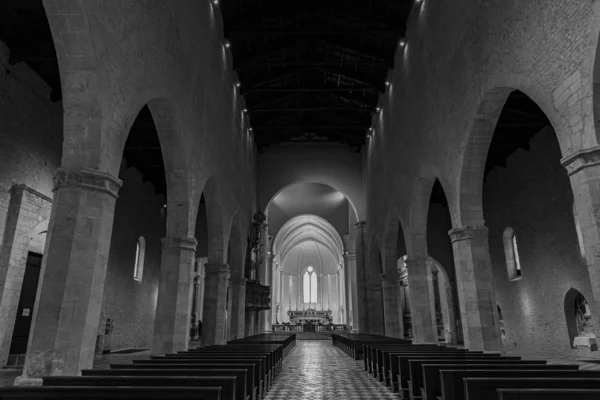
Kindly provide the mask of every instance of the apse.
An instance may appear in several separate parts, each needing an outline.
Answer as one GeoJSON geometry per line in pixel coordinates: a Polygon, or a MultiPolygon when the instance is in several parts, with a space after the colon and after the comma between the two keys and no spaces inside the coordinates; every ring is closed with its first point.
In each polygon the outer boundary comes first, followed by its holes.
{"type": "Polygon", "coordinates": [[[289,315],[288,311],[294,312],[314,310],[318,315],[319,323],[345,324],[345,306],[344,301],[345,293],[344,280],[343,243],[337,230],[326,220],[316,215],[301,215],[286,222],[279,231],[273,244],[274,268],[274,283],[276,303],[272,314],[274,324],[299,322],[294,315],[303,315],[303,313],[289,315]],[[327,314],[329,318],[320,318],[327,314]]]}

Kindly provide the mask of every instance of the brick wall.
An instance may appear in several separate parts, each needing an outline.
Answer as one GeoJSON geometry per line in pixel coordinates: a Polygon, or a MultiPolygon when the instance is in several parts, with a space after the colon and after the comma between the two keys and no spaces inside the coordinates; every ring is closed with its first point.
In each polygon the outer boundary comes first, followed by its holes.
{"type": "Polygon", "coordinates": [[[124,181],[116,204],[115,215],[107,271],[103,302],[99,326],[99,333],[103,333],[107,318],[112,318],[114,326],[112,344],[112,350],[133,347],[151,348],[152,343],[161,258],[161,240],[165,235],[165,220],[161,215],[161,209],[165,202],[164,195],[155,195],[153,185],[147,182],[143,183],[141,174],[134,168],[122,169],[118,178],[124,181]],[[141,282],[134,280],[134,267],[136,247],[139,236],[145,237],[146,247],[143,276],[141,282]]]}
{"type": "Polygon", "coordinates": [[[47,196],[52,196],[52,179],[55,169],[60,165],[62,137],[62,106],[60,102],[50,102],[50,90],[46,83],[24,63],[8,65],[9,50],[5,44],[0,41],[0,244],[4,234],[10,195],[9,190],[13,184],[23,184],[47,196]]]}
{"type": "Polygon", "coordinates": [[[559,162],[561,156],[556,136],[552,130],[544,129],[532,139],[530,151],[518,150],[508,160],[506,169],[498,167],[491,171],[483,188],[485,221],[489,229],[489,244],[498,302],[502,310],[506,332],[505,347],[519,349],[570,352],[569,339],[565,317],[564,304],[565,295],[570,288],[578,289],[590,302],[592,298],[587,269],[581,260],[572,209],[573,197],[566,172],[559,162]],[[512,227],[516,234],[523,278],[515,281],[508,280],[503,243],[503,231],[508,226],[512,227]]]}

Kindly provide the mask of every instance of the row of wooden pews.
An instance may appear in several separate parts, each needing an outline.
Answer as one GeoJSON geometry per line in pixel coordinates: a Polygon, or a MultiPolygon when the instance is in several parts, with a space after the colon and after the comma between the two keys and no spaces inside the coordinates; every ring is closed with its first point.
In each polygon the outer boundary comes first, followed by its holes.
{"type": "Polygon", "coordinates": [[[283,358],[295,344],[295,334],[278,333],[253,336],[229,342],[225,345],[210,346],[192,350],[135,360],[128,364],[111,364],[109,369],[91,369],[83,370],[81,376],[51,376],[43,378],[43,386],[37,387],[0,388],[0,400],[35,399],[84,399],[88,400],[103,399],[120,400],[136,398],[159,399],[232,400],[259,400],[264,398],[282,370],[283,358]]]}
{"type": "Polygon", "coordinates": [[[381,335],[359,334],[332,334],[332,343],[354,359],[363,361],[365,370],[377,380],[399,394],[400,398],[415,400],[485,400],[489,399],[512,400],[548,400],[600,399],[600,371],[590,371],[580,370],[578,365],[564,364],[549,364],[542,360],[523,360],[517,356],[504,356],[500,353],[465,350],[439,344],[413,344],[410,340],[389,338],[381,335]]]}

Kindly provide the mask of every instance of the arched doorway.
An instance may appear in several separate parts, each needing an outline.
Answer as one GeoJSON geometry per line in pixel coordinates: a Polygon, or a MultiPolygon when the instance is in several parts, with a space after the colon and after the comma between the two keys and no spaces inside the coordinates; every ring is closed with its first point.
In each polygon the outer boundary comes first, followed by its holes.
{"type": "Polygon", "coordinates": [[[567,291],[564,300],[564,311],[568,335],[569,340],[569,344],[575,348],[579,345],[589,346],[589,342],[584,338],[595,338],[594,329],[594,323],[590,307],[585,297],[577,290],[572,288],[567,291]],[[578,340],[579,337],[583,340],[578,340]]]}

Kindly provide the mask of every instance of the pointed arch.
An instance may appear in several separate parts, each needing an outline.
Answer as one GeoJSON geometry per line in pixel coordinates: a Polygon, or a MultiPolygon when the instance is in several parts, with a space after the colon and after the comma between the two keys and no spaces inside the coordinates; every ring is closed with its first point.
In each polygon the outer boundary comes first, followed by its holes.
{"type": "Polygon", "coordinates": [[[457,199],[451,203],[457,204],[457,208],[451,208],[452,214],[457,216],[458,226],[479,226],[484,225],[482,198],[484,172],[488,153],[499,117],[510,94],[517,90],[528,96],[545,114],[557,134],[563,157],[565,156],[567,142],[570,130],[562,117],[557,113],[553,104],[551,95],[529,78],[517,75],[501,75],[491,79],[482,87],[481,98],[474,112],[468,129],[469,133],[460,160],[460,172],[458,183],[457,199]]]}

